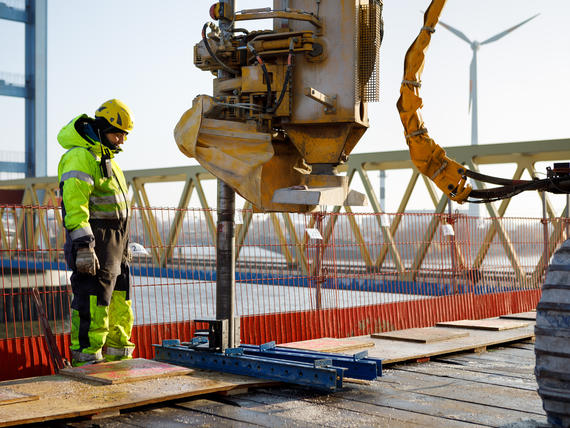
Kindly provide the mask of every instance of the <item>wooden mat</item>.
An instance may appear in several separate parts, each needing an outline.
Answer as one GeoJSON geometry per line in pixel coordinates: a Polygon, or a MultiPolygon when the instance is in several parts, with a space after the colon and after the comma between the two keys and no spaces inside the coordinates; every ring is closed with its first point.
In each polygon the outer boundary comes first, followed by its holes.
{"type": "Polygon", "coordinates": [[[367,348],[374,347],[374,341],[364,339],[348,339],[326,338],[319,338],[310,340],[286,343],[277,345],[283,347],[322,352],[337,352],[362,349],[363,348],[367,348]]]}
{"type": "MultiPolygon", "coordinates": [[[[424,343],[410,342],[385,338],[379,338],[371,339],[375,342],[375,347],[368,350],[369,356],[382,359],[382,364],[389,364],[397,362],[422,360],[436,356],[465,351],[483,351],[486,347],[514,341],[529,339],[534,337],[534,322],[529,322],[527,327],[508,329],[509,330],[496,331],[477,329],[462,329],[457,328],[457,330],[469,333],[467,336],[431,343],[424,343]]],[[[449,328],[450,331],[456,331],[456,329],[449,328]]]]}
{"type": "Polygon", "coordinates": [[[187,397],[259,386],[273,385],[276,383],[253,378],[224,373],[212,372],[195,369],[191,374],[182,376],[171,376],[162,378],[142,380],[137,382],[113,384],[107,385],[61,375],[47,376],[0,382],[0,389],[8,388],[20,394],[34,394],[38,396],[38,400],[0,406],[0,427],[16,425],[75,417],[115,413],[123,409],[187,397]]]}
{"type": "Polygon", "coordinates": [[[529,322],[523,322],[514,320],[502,319],[484,319],[482,320],[462,320],[436,323],[436,326],[441,327],[461,328],[487,330],[496,331],[500,331],[519,328],[528,326],[529,322]]]}
{"type": "Polygon", "coordinates": [[[427,328],[414,328],[403,330],[389,332],[377,333],[371,335],[372,338],[378,338],[412,342],[423,343],[430,343],[443,341],[468,336],[470,332],[464,331],[456,331],[446,328],[429,327],[427,328]]]}
{"type": "Polygon", "coordinates": [[[60,374],[100,382],[104,384],[113,384],[131,382],[162,377],[188,374],[193,371],[191,369],[156,361],[138,358],[135,359],[88,365],[78,367],[68,368],[60,370],[60,374]]]}
{"type": "Polygon", "coordinates": [[[14,391],[8,388],[4,387],[0,387],[0,405],[12,404],[13,403],[31,401],[39,399],[39,396],[30,394],[20,393],[14,391]]]}
{"type": "Polygon", "coordinates": [[[534,321],[536,320],[536,311],[528,311],[530,312],[526,312],[514,314],[504,315],[500,316],[500,318],[507,319],[525,320],[534,321]]]}

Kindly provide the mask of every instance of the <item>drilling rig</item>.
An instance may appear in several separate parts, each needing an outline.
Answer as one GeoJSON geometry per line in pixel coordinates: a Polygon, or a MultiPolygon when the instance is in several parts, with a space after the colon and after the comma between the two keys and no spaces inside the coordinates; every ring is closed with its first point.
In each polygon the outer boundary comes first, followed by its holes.
{"type": "Polygon", "coordinates": [[[383,35],[382,4],[381,0],[341,0],[337,1],[293,0],[275,0],[272,8],[234,11],[233,2],[221,1],[210,8],[210,16],[221,24],[207,23],[202,28],[201,40],[194,48],[194,63],[199,69],[214,73],[213,96],[201,95],[195,98],[193,105],[181,118],[175,130],[175,139],[181,151],[188,156],[194,157],[207,169],[262,211],[309,212],[321,205],[363,205],[365,195],[348,189],[347,177],[336,175],[336,167],[345,161],[369,126],[367,103],[379,100],[379,50],[383,35]],[[238,26],[245,20],[272,19],[274,28],[251,32],[238,26]]]}
{"type": "MultiPolygon", "coordinates": [[[[218,188],[218,273],[227,283],[217,282],[217,302],[218,318],[233,320],[232,297],[233,260],[231,239],[233,228],[231,192],[236,191],[260,211],[311,212],[323,205],[364,205],[364,195],[348,189],[347,178],[336,174],[336,167],[345,162],[369,126],[367,104],[379,100],[379,51],[383,37],[382,0],[273,0],[273,7],[235,11],[234,0],[220,0],[211,7],[210,15],[216,23],[204,23],[200,41],[194,46],[194,65],[214,75],[212,94],[195,97],[192,107],[183,114],[174,131],[176,143],[185,155],[195,158],[222,183],[218,188]],[[239,24],[251,20],[272,20],[272,28],[251,32],[239,24]]],[[[426,12],[420,33],[406,54],[401,92],[398,107],[411,157],[418,170],[432,180],[449,198],[458,202],[488,203],[531,190],[570,194],[570,166],[556,165],[544,180],[512,180],[488,176],[469,169],[446,156],[445,151],[430,138],[419,111],[423,102],[419,95],[426,51],[446,0],[433,0],[426,12]],[[469,178],[497,186],[489,189],[473,189],[466,183],[469,178]]],[[[542,298],[537,309],[536,345],[537,363],[535,370],[541,396],[550,422],[559,426],[570,426],[570,255],[570,240],[553,257],[546,278],[542,298]]],[[[229,339],[216,340],[222,347],[239,344],[239,335],[229,327],[229,339]]]]}

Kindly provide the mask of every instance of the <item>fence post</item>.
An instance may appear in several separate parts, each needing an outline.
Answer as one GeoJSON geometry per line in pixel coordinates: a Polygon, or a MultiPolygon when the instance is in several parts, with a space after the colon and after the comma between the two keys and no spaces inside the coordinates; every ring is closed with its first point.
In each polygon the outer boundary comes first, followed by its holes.
{"type": "Polygon", "coordinates": [[[542,212],[543,234],[543,240],[544,264],[545,268],[547,267],[549,262],[548,255],[548,242],[549,238],[548,233],[548,225],[546,205],[546,193],[541,191],[542,207],[542,212]]]}
{"type": "Polygon", "coordinates": [[[566,239],[570,239],[570,236],[568,236],[568,226],[569,221],[568,220],[570,217],[570,194],[566,193],[566,239]]]}
{"type": "Polygon", "coordinates": [[[449,235],[449,244],[451,260],[451,274],[453,291],[455,295],[458,291],[457,283],[457,279],[456,264],[457,266],[456,258],[456,254],[455,231],[454,227],[455,223],[455,219],[452,214],[452,200],[448,198],[448,218],[447,223],[452,227],[451,232],[454,232],[449,235]]]}

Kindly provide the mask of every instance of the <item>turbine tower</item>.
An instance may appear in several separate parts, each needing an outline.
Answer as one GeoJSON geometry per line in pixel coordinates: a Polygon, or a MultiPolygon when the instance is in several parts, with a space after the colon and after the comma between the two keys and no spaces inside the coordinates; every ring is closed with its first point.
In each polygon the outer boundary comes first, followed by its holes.
{"type": "Polygon", "coordinates": [[[470,82],[469,105],[472,115],[472,132],[471,145],[478,145],[478,127],[477,104],[477,52],[481,46],[499,40],[511,32],[528,22],[537,17],[539,14],[533,16],[510,28],[489,38],[482,42],[471,40],[462,32],[451,26],[439,20],[439,24],[441,25],[455,35],[469,44],[473,52],[470,68],[470,82]]]}
{"type": "MultiPolygon", "coordinates": [[[[470,68],[469,108],[471,112],[471,145],[478,145],[478,113],[477,90],[477,53],[480,47],[500,39],[526,23],[537,17],[539,13],[514,26],[487,39],[482,42],[471,40],[461,31],[439,20],[439,24],[461,39],[469,44],[473,52],[470,68]]],[[[479,210],[477,204],[470,204],[469,209],[469,216],[479,217],[479,210]]]]}

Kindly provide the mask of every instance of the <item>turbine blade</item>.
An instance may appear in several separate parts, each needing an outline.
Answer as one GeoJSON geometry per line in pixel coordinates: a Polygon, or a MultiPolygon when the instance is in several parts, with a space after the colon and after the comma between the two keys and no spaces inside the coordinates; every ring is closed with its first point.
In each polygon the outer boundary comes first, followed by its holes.
{"type": "Polygon", "coordinates": [[[472,105],[474,93],[476,82],[477,77],[476,74],[476,54],[474,51],[470,66],[470,73],[469,94],[469,106],[468,111],[471,112],[472,105]]]}
{"type": "Polygon", "coordinates": [[[480,45],[482,45],[487,44],[500,39],[516,29],[535,18],[541,14],[537,14],[533,16],[514,26],[480,43],[480,45]]]}
{"type": "Polygon", "coordinates": [[[449,31],[454,34],[458,37],[470,44],[473,42],[462,32],[449,25],[444,23],[443,21],[439,20],[439,24],[441,25],[449,31]]]}

